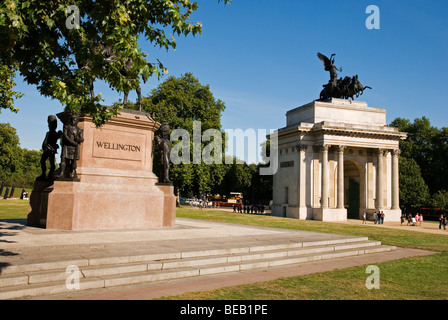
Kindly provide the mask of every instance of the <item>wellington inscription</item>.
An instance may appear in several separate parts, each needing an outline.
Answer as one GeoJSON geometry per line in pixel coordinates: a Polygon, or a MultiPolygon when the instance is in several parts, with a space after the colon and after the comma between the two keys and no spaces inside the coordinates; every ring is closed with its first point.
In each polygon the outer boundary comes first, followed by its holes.
{"type": "Polygon", "coordinates": [[[116,132],[112,132],[108,130],[102,130],[94,134],[93,145],[93,157],[135,161],[143,161],[145,153],[146,143],[145,136],[131,133],[123,133],[117,134],[116,132]]]}
{"type": "Polygon", "coordinates": [[[106,142],[96,141],[97,147],[111,150],[120,150],[134,152],[141,152],[141,147],[139,146],[132,145],[126,144],[114,143],[106,142]]]}

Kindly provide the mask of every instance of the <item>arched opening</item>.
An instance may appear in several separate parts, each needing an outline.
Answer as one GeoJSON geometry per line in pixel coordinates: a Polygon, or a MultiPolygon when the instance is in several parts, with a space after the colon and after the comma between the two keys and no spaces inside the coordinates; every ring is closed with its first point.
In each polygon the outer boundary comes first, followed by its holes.
{"type": "Polygon", "coordinates": [[[344,202],[347,209],[347,219],[360,219],[360,198],[361,170],[359,164],[352,160],[347,160],[349,161],[344,161],[344,193],[345,197],[344,202]]]}

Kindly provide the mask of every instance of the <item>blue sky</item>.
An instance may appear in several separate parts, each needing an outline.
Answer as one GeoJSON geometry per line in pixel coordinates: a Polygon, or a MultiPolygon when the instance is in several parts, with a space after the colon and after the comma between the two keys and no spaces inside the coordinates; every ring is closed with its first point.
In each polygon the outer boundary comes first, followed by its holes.
{"type": "MultiPolygon", "coordinates": [[[[316,56],[318,51],[328,56],[336,52],[336,65],[343,68],[342,77],[358,74],[361,82],[374,88],[359,98],[373,107],[384,108],[388,111],[387,120],[389,124],[396,116],[412,120],[426,116],[435,127],[448,127],[448,103],[446,97],[448,83],[448,0],[393,0],[383,1],[345,0],[323,1],[301,0],[234,0],[230,7],[213,0],[198,0],[199,9],[191,17],[191,22],[200,21],[203,25],[203,33],[194,37],[177,37],[177,50],[160,50],[147,43],[142,42],[142,47],[149,55],[150,61],[161,60],[172,76],[178,77],[189,71],[203,84],[208,84],[216,99],[221,99],[227,105],[222,117],[222,129],[277,129],[285,126],[287,111],[317,99],[323,84],[327,83],[329,76],[316,56]],[[365,11],[368,5],[376,5],[380,10],[380,30],[368,30],[364,23],[369,16],[365,11]]],[[[23,148],[40,149],[47,128],[46,119],[49,114],[55,114],[63,110],[63,106],[57,101],[41,97],[35,87],[26,85],[17,77],[17,90],[25,93],[25,97],[15,102],[20,109],[18,115],[4,109],[0,115],[0,122],[8,122],[16,128],[23,148]]],[[[106,105],[123,97],[99,82],[95,90],[102,93],[106,105]]],[[[160,82],[155,77],[142,86],[143,95],[147,95],[160,82]]],[[[131,94],[129,99],[136,99],[135,94],[131,94]]]]}

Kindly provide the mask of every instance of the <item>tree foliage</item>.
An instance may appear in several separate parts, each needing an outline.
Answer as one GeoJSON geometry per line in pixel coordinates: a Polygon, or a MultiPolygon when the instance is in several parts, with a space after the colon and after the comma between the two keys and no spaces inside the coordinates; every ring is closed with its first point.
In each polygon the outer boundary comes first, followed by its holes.
{"type": "Polygon", "coordinates": [[[397,127],[401,131],[408,133],[408,138],[404,141],[400,142],[401,156],[408,159],[414,159],[421,170],[421,174],[429,189],[430,194],[433,195],[440,190],[448,190],[448,128],[444,127],[440,129],[431,125],[430,121],[425,116],[420,119],[415,119],[413,123],[406,119],[397,118],[392,122],[391,126],[397,127]]]}
{"type": "Polygon", "coordinates": [[[401,154],[400,161],[400,204],[406,208],[416,208],[424,206],[430,206],[441,208],[445,205],[448,187],[448,144],[448,128],[444,127],[440,129],[431,125],[430,121],[425,116],[420,119],[415,119],[413,123],[407,119],[397,118],[390,125],[399,128],[399,130],[408,133],[408,138],[400,143],[401,154]]]}
{"type": "Polygon", "coordinates": [[[4,65],[0,63],[0,114],[2,109],[8,109],[13,112],[18,112],[18,108],[14,107],[14,99],[19,98],[23,96],[23,94],[14,90],[15,84],[14,80],[16,75],[16,71],[15,67],[11,66],[4,65]]]}
{"type": "MultiPolygon", "coordinates": [[[[190,151],[187,163],[170,164],[170,178],[179,192],[184,196],[200,196],[206,194],[215,194],[228,195],[232,192],[243,192],[246,197],[250,197],[265,187],[265,183],[259,183],[259,168],[255,165],[240,164],[237,159],[225,154],[225,135],[221,127],[221,114],[225,109],[225,105],[220,99],[215,99],[208,85],[203,85],[190,73],[186,73],[178,78],[171,76],[152,91],[150,95],[143,99],[143,110],[151,114],[155,114],[156,121],[169,124],[172,131],[176,129],[184,129],[188,134],[189,140],[186,144],[190,151]],[[206,164],[202,158],[200,163],[195,163],[194,157],[198,155],[194,149],[194,135],[200,135],[201,139],[199,151],[201,158],[205,150],[213,141],[204,140],[204,133],[209,129],[215,129],[220,132],[222,138],[217,148],[221,151],[219,163],[206,164]]],[[[158,158],[158,151],[154,149],[154,171],[157,175],[161,167],[158,158]]],[[[263,194],[272,193],[272,183],[267,190],[263,194]]],[[[134,109],[138,106],[130,103],[126,107],[134,109]]],[[[177,145],[181,141],[172,141],[172,146],[177,145]]],[[[269,200],[272,195],[268,195],[269,200]]]]}
{"type": "Polygon", "coordinates": [[[433,200],[432,204],[434,208],[439,208],[446,211],[448,210],[448,191],[444,190],[440,190],[433,196],[433,200]]]}
{"type": "Polygon", "coordinates": [[[427,185],[422,177],[421,173],[420,168],[414,159],[409,159],[404,157],[400,157],[399,161],[400,187],[400,205],[406,209],[422,207],[428,204],[429,198],[430,198],[427,185]]]}
{"type": "MultiPolygon", "coordinates": [[[[16,65],[27,83],[35,85],[42,95],[57,99],[64,105],[67,111],[79,111],[92,115],[95,124],[99,126],[118,113],[119,108],[108,109],[100,105],[101,94],[90,96],[90,84],[100,78],[119,92],[137,88],[141,78],[149,78],[166,70],[162,63],[155,57],[143,52],[139,44],[139,39],[143,38],[154,46],[168,50],[176,48],[176,40],[174,36],[187,36],[201,33],[202,23],[190,21],[191,16],[198,8],[197,2],[187,0],[51,0],[43,1],[21,0],[5,0],[0,3],[0,65],[12,70],[16,65]],[[107,56],[102,50],[106,46],[112,49],[113,56],[107,56]],[[72,8],[77,8],[79,12],[79,24],[75,23],[77,11],[72,8]],[[128,61],[132,61],[131,67],[126,69],[128,61]]],[[[230,0],[217,0],[228,4],[230,0]]]]}
{"type": "Polygon", "coordinates": [[[8,124],[0,123],[0,180],[5,182],[11,186],[13,185],[21,187],[31,187],[36,178],[40,173],[40,165],[41,151],[22,149],[20,146],[20,142],[15,129],[8,124]]]}
{"type": "MultiPolygon", "coordinates": [[[[202,160],[199,164],[194,158],[196,151],[193,142],[194,134],[200,135],[199,156],[201,160],[202,151],[210,142],[202,141],[202,135],[206,130],[211,129],[221,130],[221,114],[225,109],[225,105],[220,99],[215,99],[208,85],[203,85],[189,72],[177,78],[173,76],[168,78],[152,91],[149,96],[143,98],[143,110],[151,114],[155,113],[155,121],[169,124],[171,132],[176,129],[185,129],[190,139],[187,143],[190,154],[188,160],[178,164],[170,163],[170,178],[179,192],[185,196],[201,194],[211,192],[213,186],[220,184],[225,174],[225,167],[219,164],[205,164],[202,160]],[[198,127],[194,127],[195,120],[198,127]]],[[[154,149],[154,172],[158,174],[160,167],[158,151],[154,149]]],[[[135,104],[129,103],[128,108],[136,108],[135,104]]],[[[172,141],[172,146],[176,145],[179,141],[172,141]]]]}
{"type": "Polygon", "coordinates": [[[19,145],[19,138],[17,135],[16,129],[7,124],[2,123],[0,126],[0,178],[2,181],[10,177],[18,172],[20,167],[20,161],[22,154],[21,149],[19,145]]]}

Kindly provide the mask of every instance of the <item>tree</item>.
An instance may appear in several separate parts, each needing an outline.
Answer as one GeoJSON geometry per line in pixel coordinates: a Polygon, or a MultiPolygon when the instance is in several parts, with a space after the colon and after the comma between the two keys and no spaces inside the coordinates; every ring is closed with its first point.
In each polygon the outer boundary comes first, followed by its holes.
{"type": "Polygon", "coordinates": [[[0,123],[0,181],[13,181],[20,173],[22,158],[22,150],[20,147],[19,137],[17,135],[16,129],[10,126],[10,124],[4,123],[0,123]]]}
{"type": "Polygon", "coordinates": [[[33,150],[29,150],[25,148],[22,151],[23,159],[22,157],[21,172],[21,181],[16,180],[16,185],[24,187],[29,187],[33,186],[34,182],[35,182],[37,177],[41,175],[41,171],[40,162],[42,154],[42,151],[33,150]]]}
{"type": "MultiPolygon", "coordinates": [[[[225,104],[220,100],[215,99],[208,85],[202,85],[190,72],[178,78],[171,76],[156,88],[152,90],[151,94],[143,99],[143,110],[151,114],[155,113],[157,122],[169,124],[171,132],[176,129],[184,129],[188,135],[189,141],[185,141],[189,154],[185,162],[170,165],[170,178],[182,195],[199,195],[213,191],[213,187],[220,184],[226,172],[225,166],[215,163],[205,164],[202,158],[202,153],[207,145],[213,143],[202,139],[204,133],[209,129],[218,130],[223,137],[221,130],[221,113],[225,108],[225,104]],[[194,133],[200,136],[199,151],[194,146],[194,133]],[[199,155],[199,164],[194,158],[199,155]]],[[[154,172],[159,172],[159,162],[154,161],[154,172]]],[[[128,103],[127,107],[136,109],[135,104],[128,103]]],[[[154,150],[154,158],[158,160],[158,151],[154,150]]],[[[180,141],[172,141],[172,146],[176,145],[180,141]]],[[[223,154],[217,156],[223,157],[223,154]]],[[[224,141],[222,140],[221,148],[224,141]]]]}
{"type": "Polygon", "coordinates": [[[20,146],[20,141],[15,128],[11,127],[10,124],[0,124],[0,181],[6,181],[7,185],[21,187],[31,187],[36,179],[40,174],[40,160],[42,152],[34,150],[22,149],[20,146]]]}
{"type": "Polygon", "coordinates": [[[391,126],[399,128],[399,130],[408,133],[408,138],[404,141],[400,141],[401,157],[408,159],[414,159],[421,169],[421,174],[428,187],[431,194],[435,194],[440,190],[448,190],[448,164],[446,160],[448,157],[448,128],[445,127],[441,129],[432,126],[430,122],[425,116],[420,119],[415,119],[413,123],[406,119],[396,118],[391,124],[391,126]]]}
{"type": "Polygon", "coordinates": [[[439,193],[439,191],[448,190],[448,129],[447,127],[443,127],[433,139],[433,155],[431,167],[429,169],[431,176],[432,181],[427,183],[434,195],[436,189],[439,193]]]}
{"type": "Polygon", "coordinates": [[[400,188],[399,192],[400,202],[401,206],[405,208],[405,212],[412,208],[416,208],[424,206],[429,203],[429,195],[428,188],[421,174],[420,168],[416,162],[416,161],[412,159],[408,159],[404,157],[400,157],[399,162],[400,188]]]}
{"type": "Polygon", "coordinates": [[[267,205],[272,200],[273,194],[273,175],[260,175],[260,168],[266,165],[262,163],[255,165],[252,164],[252,178],[251,185],[253,197],[253,202],[258,203],[263,203],[267,205]]]}
{"type": "Polygon", "coordinates": [[[438,193],[433,196],[433,200],[432,204],[434,208],[439,208],[445,211],[448,210],[448,191],[444,190],[440,190],[442,191],[438,191],[438,193]]]}
{"type": "Polygon", "coordinates": [[[15,73],[16,69],[10,66],[0,64],[0,114],[2,109],[8,109],[12,111],[17,113],[18,109],[14,105],[14,99],[19,98],[23,96],[23,94],[18,92],[14,91],[15,84],[14,79],[16,75],[15,73]]]}
{"type": "MultiPolygon", "coordinates": [[[[144,38],[156,47],[168,49],[177,47],[174,35],[181,36],[195,35],[201,32],[203,24],[190,22],[190,17],[198,8],[197,3],[189,0],[52,0],[44,1],[20,0],[5,0],[0,3],[0,66],[11,72],[16,65],[27,83],[35,85],[42,95],[58,99],[65,107],[66,111],[79,111],[92,115],[94,123],[99,126],[118,113],[119,107],[109,108],[100,105],[101,94],[91,95],[91,85],[97,79],[101,79],[120,92],[138,89],[140,78],[147,79],[166,70],[162,63],[155,57],[147,58],[148,54],[142,51],[138,39],[144,38]]],[[[10,105],[12,95],[5,95],[5,105],[10,105]]],[[[231,0],[217,0],[228,4],[231,0]]]]}
{"type": "Polygon", "coordinates": [[[231,161],[226,161],[227,164],[223,165],[226,169],[222,181],[219,185],[216,185],[212,192],[221,194],[228,195],[232,192],[242,192],[245,199],[248,199],[249,195],[251,195],[251,191],[252,171],[250,167],[245,163],[242,164],[238,163],[236,158],[232,157],[231,161]]]}

